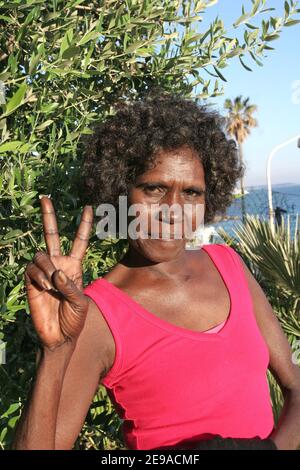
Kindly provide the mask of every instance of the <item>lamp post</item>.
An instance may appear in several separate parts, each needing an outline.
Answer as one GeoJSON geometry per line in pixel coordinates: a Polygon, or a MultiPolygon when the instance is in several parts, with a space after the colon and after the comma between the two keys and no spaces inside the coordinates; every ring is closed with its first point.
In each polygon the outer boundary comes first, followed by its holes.
{"type": "Polygon", "coordinates": [[[273,149],[269,155],[267,162],[267,178],[268,192],[269,214],[270,224],[272,233],[274,234],[275,230],[274,217],[274,213],[272,199],[271,177],[271,161],[277,151],[283,148],[293,142],[297,141],[297,145],[299,149],[300,147],[300,135],[298,135],[294,137],[283,143],[278,145],[273,149]]]}

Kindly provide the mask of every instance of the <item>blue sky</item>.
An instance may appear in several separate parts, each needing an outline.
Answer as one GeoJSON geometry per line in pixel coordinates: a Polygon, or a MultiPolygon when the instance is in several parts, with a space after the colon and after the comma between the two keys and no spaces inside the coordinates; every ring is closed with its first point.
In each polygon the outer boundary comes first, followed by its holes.
{"type": "MultiPolygon", "coordinates": [[[[244,61],[252,68],[253,72],[246,71],[241,65],[238,59],[232,59],[227,67],[222,70],[228,82],[223,82],[225,94],[221,97],[209,99],[211,103],[215,103],[217,109],[223,113],[225,112],[223,107],[225,98],[233,98],[240,94],[246,97],[250,97],[250,101],[258,106],[258,111],[255,116],[259,123],[259,127],[254,129],[244,145],[244,152],[247,168],[245,179],[246,186],[266,184],[266,167],[267,157],[274,147],[295,136],[300,134],[300,24],[284,28],[281,37],[269,44],[276,50],[266,52],[267,56],[262,61],[264,66],[260,67],[249,57],[244,61]]],[[[297,148],[297,144],[293,144],[278,152],[274,157],[272,161],[271,171],[273,184],[290,183],[300,184],[300,149],[297,148]]],[[[240,16],[242,4],[247,8],[251,4],[250,0],[241,2],[236,0],[220,0],[217,4],[206,10],[203,23],[199,25],[201,29],[218,15],[223,19],[225,26],[229,28],[236,19],[240,16]]],[[[276,12],[269,12],[264,15],[283,16],[283,0],[267,0],[266,6],[276,8],[276,12]]]]}

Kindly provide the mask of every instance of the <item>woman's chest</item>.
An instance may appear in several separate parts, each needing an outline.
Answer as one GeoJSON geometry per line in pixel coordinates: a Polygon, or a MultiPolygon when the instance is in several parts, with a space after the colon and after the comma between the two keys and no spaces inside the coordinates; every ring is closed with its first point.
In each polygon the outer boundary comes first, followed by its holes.
{"type": "Polygon", "coordinates": [[[130,288],[127,292],[140,306],[152,314],[171,324],[194,331],[205,331],[218,325],[227,319],[230,311],[231,302],[228,290],[222,279],[214,276],[208,276],[204,279],[198,278],[189,280],[183,283],[177,282],[162,281],[153,287],[148,285],[147,288],[141,289],[130,288]]]}

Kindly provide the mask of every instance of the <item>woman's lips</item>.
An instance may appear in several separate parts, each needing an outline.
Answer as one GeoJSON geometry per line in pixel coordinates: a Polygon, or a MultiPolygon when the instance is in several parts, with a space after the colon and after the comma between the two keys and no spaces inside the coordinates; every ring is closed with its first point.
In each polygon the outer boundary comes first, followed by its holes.
{"type": "Polygon", "coordinates": [[[182,240],[182,236],[178,237],[178,235],[176,238],[175,234],[165,235],[163,236],[162,234],[148,233],[148,236],[145,238],[156,239],[154,240],[171,241],[182,240]]]}
{"type": "Polygon", "coordinates": [[[160,233],[149,233],[141,231],[140,234],[142,239],[149,239],[163,241],[172,241],[181,240],[184,238],[182,234],[178,233],[168,233],[164,234],[160,233]]]}

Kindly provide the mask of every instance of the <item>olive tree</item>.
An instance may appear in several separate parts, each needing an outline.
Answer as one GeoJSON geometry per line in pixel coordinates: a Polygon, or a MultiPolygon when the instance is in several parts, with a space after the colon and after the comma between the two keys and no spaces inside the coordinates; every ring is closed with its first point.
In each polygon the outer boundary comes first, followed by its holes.
{"type": "MultiPolygon", "coordinates": [[[[272,17],[272,10],[265,0],[254,0],[237,12],[236,20],[228,31],[217,13],[218,2],[214,0],[104,0],[0,0],[0,199],[0,298],[1,302],[0,335],[1,347],[6,349],[6,362],[0,365],[1,394],[0,399],[0,445],[3,449],[10,445],[14,429],[34,375],[37,339],[32,327],[24,286],[24,269],[37,250],[45,250],[38,194],[51,194],[59,220],[59,229],[64,249],[68,250],[78,224],[82,207],[79,186],[82,157],[82,136],[89,133],[94,122],[103,120],[114,111],[114,104],[119,100],[138,98],[153,87],[178,92],[187,97],[203,100],[223,93],[224,70],[233,58],[239,58],[242,66],[248,69],[250,61],[261,66],[266,53],[272,50],[270,43],[279,38],[283,28],[298,23],[298,2],[289,0],[282,4],[282,17],[272,17]],[[216,17],[206,28],[201,25],[208,8],[216,8],[216,17]]],[[[101,386],[89,410],[85,425],[75,447],[82,448],[108,449],[123,446],[120,430],[121,419],[117,416],[104,390],[101,386]]],[[[125,240],[101,241],[93,233],[84,267],[86,283],[108,271],[118,260],[126,248],[125,240]]]]}

